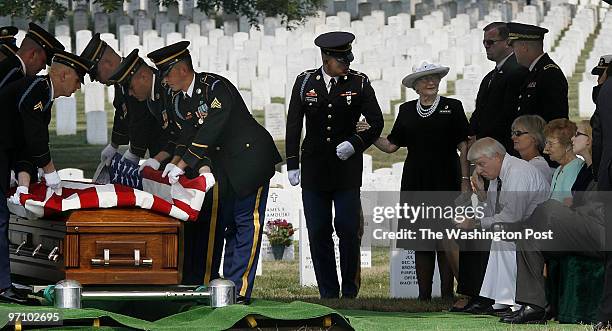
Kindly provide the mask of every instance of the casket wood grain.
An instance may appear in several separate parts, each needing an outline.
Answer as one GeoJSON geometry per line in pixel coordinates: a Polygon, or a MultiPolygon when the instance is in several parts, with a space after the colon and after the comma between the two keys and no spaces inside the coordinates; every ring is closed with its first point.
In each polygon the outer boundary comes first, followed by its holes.
{"type": "Polygon", "coordinates": [[[75,211],[50,219],[28,220],[11,216],[9,231],[12,273],[18,275],[49,282],[55,282],[62,279],[74,279],[83,284],[149,284],[162,285],[179,284],[181,277],[179,270],[182,229],[181,222],[172,218],[141,209],[97,209],[75,211]],[[39,244],[38,252],[32,256],[39,244]]]}

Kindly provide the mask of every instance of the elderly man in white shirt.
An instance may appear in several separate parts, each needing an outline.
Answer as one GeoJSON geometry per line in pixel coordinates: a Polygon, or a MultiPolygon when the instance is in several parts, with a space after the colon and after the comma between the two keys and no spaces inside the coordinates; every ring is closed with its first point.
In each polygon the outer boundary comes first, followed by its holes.
{"type": "MultiPolygon", "coordinates": [[[[535,167],[526,161],[507,154],[503,145],[494,139],[488,137],[477,140],[471,147],[468,153],[468,159],[476,165],[475,172],[472,178],[472,185],[480,200],[485,202],[485,217],[479,220],[468,219],[457,226],[462,229],[468,230],[480,227],[486,230],[490,230],[500,224],[516,223],[525,220],[539,204],[547,200],[550,188],[549,183],[535,167]],[[486,193],[482,180],[477,180],[479,176],[487,179],[491,182],[486,193]]],[[[479,296],[490,299],[489,304],[482,307],[480,311],[473,311],[472,313],[490,314],[496,311],[506,311],[515,304],[515,296],[517,271],[515,243],[510,241],[492,241],[488,264],[479,296]]]]}

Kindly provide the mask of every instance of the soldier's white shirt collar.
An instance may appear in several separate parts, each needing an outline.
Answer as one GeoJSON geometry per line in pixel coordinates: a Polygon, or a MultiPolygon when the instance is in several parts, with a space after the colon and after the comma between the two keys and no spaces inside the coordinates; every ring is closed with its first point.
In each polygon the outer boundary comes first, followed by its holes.
{"type": "Polygon", "coordinates": [[[49,77],[48,81],[49,83],[51,100],[54,100],[55,99],[54,94],[54,90],[53,83],[50,77],[49,77]]]}
{"type": "Polygon", "coordinates": [[[533,69],[537,63],[546,53],[543,53],[535,59],[531,64],[529,68],[529,71],[533,71],[533,69]]]}
{"type": "Polygon", "coordinates": [[[16,56],[19,60],[22,66],[23,71],[24,75],[27,73],[25,64],[18,54],[15,54],[16,56]]]}
{"type": "Polygon", "coordinates": [[[192,97],[193,92],[195,83],[195,72],[192,77],[191,84],[190,84],[188,89],[185,93],[184,91],[183,94],[189,97],[192,97]]]}
{"type": "Polygon", "coordinates": [[[515,53],[511,52],[510,54],[498,63],[497,62],[496,67],[498,71],[502,69],[501,68],[505,63],[508,59],[510,57],[515,53]]]}
{"type": "Polygon", "coordinates": [[[153,101],[155,101],[155,84],[156,76],[157,75],[153,74],[151,88],[151,92],[150,99],[153,101]]]}
{"type": "Polygon", "coordinates": [[[331,85],[330,87],[330,82],[332,78],[335,79],[336,83],[338,82],[338,78],[336,77],[332,77],[326,73],[323,66],[321,68],[322,75],[327,89],[329,92],[331,85]]]}

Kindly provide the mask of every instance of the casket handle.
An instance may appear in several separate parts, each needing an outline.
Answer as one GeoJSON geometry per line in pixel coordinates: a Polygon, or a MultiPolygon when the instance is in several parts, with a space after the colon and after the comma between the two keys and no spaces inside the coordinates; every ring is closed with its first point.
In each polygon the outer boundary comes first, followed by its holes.
{"type": "Polygon", "coordinates": [[[139,267],[143,266],[148,267],[152,266],[154,260],[150,258],[141,258],[139,249],[134,249],[134,259],[118,259],[112,260],[110,257],[110,249],[103,249],[103,259],[95,258],[91,258],[91,264],[95,266],[130,266],[139,267]]]}
{"type": "Polygon", "coordinates": [[[50,252],[48,256],[48,260],[50,260],[57,261],[58,255],[59,254],[56,254],[59,249],[59,247],[55,246],[51,252],[50,252]]]}
{"type": "Polygon", "coordinates": [[[39,244],[34,250],[31,255],[32,255],[33,258],[37,253],[38,253],[42,246],[42,244],[39,244]]]}
{"type": "Polygon", "coordinates": [[[26,240],[23,240],[20,245],[16,248],[15,255],[18,255],[22,247],[26,244],[26,240]]]}

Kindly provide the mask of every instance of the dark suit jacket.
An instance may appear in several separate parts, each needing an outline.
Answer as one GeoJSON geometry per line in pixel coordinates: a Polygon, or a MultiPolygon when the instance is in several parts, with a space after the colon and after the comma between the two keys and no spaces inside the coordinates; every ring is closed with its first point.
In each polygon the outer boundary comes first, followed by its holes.
{"type": "MultiPolygon", "coordinates": [[[[594,137],[593,146],[593,150],[601,151],[600,155],[599,168],[597,172],[599,190],[606,191],[612,191],[612,79],[608,78],[602,86],[599,95],[595,112],[594,117],[599,119],[601,130],[596,130],[601,133],[594,137]]],[[[593,164],[595,167],[596,161],[594,156],[593,164]]]]}
{"type": "Polygon", "coordinates": [[[286,135],[287,170],[300,169],[300,152],[301,150],[301,188],[313,190],[339,190],[360,188],[361,184],[363,165],[363,152],[379,137],[384,125],[383,116],[368,78],[364,74],[351,70],[347,76],[340,77],[335,87],[328,94],[323,78],[321,68],[304,72],[297,77],[294,86],[288,111],[286,135]],[[336,146],[345,141],[351,142],[356,153],[343,162],[336,154],[336,146]],[[356,123],[363,114],[372,128],[356,134],[356,123]],[[304,116],[306,117],[306,135],[300,149],[300,142],[304,116]]]}
{"type": "Polygon", "coordinates": [[[478,139],[485,137],[490,137],[495,139],[504,145],[508,151],[513,151],[513,144],[510,135],[512,121],[517,117],[517,107],[520,88],[528,72],[528,70],[517,63],[515,55],[513,53],[504,63],[498,72],[496,67],[484,77],[480,85],[476,100],[476,107],[470,119],[470,125],[472,130],[478,139]]]}
{"type": "Polygon", "coordinates": [[[528,73],[521,87],[517,109],[518,115],[533,114],[539,115],[548,122],[551,120],[559,118],[568,118],[569,111],[568,100],[568,83],[566,78],[561,70],[547,54],[544,54],[535,65],[532,71],[528,73]]]}

